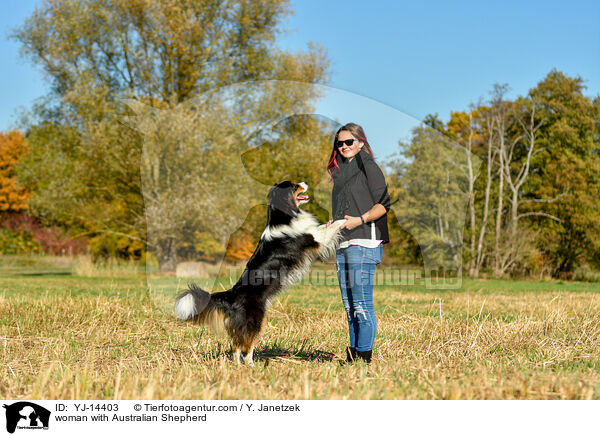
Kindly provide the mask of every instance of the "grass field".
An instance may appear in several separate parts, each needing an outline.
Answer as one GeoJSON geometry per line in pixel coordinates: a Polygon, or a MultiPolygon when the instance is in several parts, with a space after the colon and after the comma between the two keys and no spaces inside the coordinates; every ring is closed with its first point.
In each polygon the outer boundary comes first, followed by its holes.
{"type": "Polygon", "coordinates": [[[459,399],[600,399],[600,284],[594,283],[464,280],[461,290],[427,290],[423,285],[399,286],[379,285],[374,289],[378,328],[373,364],[341,365],[348,336],[345,315],[336,285],[301,284],[287,291],[271,307],[266,328],[255,353],[255,367],[237,366],[232,362],[228,339],[169,317],[151,303],[145,278],[85,277],[64,274],[26,275],[13,270],[0,273],[1,398],[11,399],[459,399]]]}

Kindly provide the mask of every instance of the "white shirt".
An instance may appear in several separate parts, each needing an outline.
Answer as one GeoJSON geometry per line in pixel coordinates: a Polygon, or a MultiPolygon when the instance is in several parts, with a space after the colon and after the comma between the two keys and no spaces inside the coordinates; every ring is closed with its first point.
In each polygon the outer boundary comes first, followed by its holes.
{"type": "Polygon", "coordinates": [[[340,244],[340,248],[346,248],[352,245],[357,245],[368,248],[375,248],[379,246],[382,242],[382,240],[376,240],[375,223],[373,222],[370,223],[371,229],[371,239],[352,239],[348,241],[345,241],[340,244]]]}

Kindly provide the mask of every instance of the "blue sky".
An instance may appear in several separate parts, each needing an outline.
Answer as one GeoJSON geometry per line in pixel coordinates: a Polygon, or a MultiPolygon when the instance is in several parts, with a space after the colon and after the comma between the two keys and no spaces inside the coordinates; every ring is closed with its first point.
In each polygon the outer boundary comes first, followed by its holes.
{"type": "MultiPolygon", "coordinates": [[[[304,50],[308,41],[318,42],[326,49],[332,65],[330,87],[334,88],[318,106],[317,112],[343,122],[352,121],[362,124],[377,155],[383,157],[395,151],[397,140],[408,136],[410,128],[429,113],[438,113],[443,120],[447,120],[451,110],[466,110],[471,102],[487,98],[493,83],[508,83],[512,90],[508,96],[524,95],[554,67],[572,76],[581,76],[588,87],[587,95],[600,95],[600,1],[506,1],[498,2],[476,1],[422,1],[418,2],[384,1],[372,2],[295,0],[290,3],[296,14],[284,21],[279,46],[293,50],[304,50]]],[[[0,3],[0,55],[4,62],[0,74],[0,130],[6,130],[16,123],[18,107],[30,107],[33,101],[47,92],[42,73],[27,61],[20,59],[16,43],[5,38],[10,29],[20,24],[38,2],[34,0],[0,3]]]]}

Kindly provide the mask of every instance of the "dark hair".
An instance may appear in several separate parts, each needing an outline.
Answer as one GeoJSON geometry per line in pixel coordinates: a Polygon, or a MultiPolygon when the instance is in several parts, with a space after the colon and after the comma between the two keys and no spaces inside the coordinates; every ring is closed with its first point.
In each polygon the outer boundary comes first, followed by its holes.
{"type": "Polygon", "coordinates": [[[354,138],[358,139],[364,143],[363,147],[371,156],[374,160],[374,156],[363,129],[361,126],[355,123],[347,123],[338,129],[334,137],[333,142],[333,149],[328,162],[327,166],[327,170],[331,176],[335,168],[339,168],[336,158],[338,153],[338,150],[336,146],[336,141],[337,143],[339,133],[342,131],[348,131],[354,138]]]}

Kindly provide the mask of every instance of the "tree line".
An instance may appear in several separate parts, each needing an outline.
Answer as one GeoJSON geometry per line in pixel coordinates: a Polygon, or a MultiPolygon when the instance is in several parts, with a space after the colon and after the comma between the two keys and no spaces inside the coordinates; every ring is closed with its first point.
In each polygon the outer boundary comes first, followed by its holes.
{"type": "MultiPolygon", "coordinates": [[[[464,209],[451,211],[442,206],[447,192],[453,192],[450,185],[439,190],[429,204],[433,217],[444,223],[453,214],[464,218],[464,226],[454,226],[462,232],[453,239],[460,243],[463,256],[462,266],[469,275],[476,277],[484,270],[499,276],[520,274],[571,278],[577,267],[600,268],[600,132],[600,97],[585,97],[583,79],[553,70],[526,94],[511,100],[507,98],[508,85],[495,84],[487,100],[472,104],[468,111],[453,111],[448,122],[442,122],[437,115],[428,115],[423,126],[415,129],[411,142],[400,143],[399,156],[391,163],[389,175],[393,189],[404,209],[411,210],[410,200],[425,194],[411,192],[411,186],[420,178],[426,178],[428,187],[441,175],[444,169],[432,169],[429,161],[442,161],[439,144],[449,141],[457,146],[456,153],[460,155],[456,181],[462,185],[457,191],[465,194],[464,209]],[[422,140],[427,135],[434,137],[433,143],[422,140]]],[[[438,240],[449,240],[441,224],[430,233],[438,240]]],[[[414,254],[409,259],[416,260],[414,254]]]]}
{"type": "MultiPolygon", "coordinates": [[[[226,1],[148,0],[46,0],[11,34],[21,45],[24,56],[43,69],[53,89],[24,116],[24,137],[13,133],[2,136],[2,162],[0,169],[0,214],[4,217],[27,212],[45,225],[69,230],[71,237],[86,237],[93,254],[140,258],[152,252],[163,270],[172,270],[180,259],[242,259],[250,255],[265,224],[264,206],[267,187],[283,179],[308,181],[315,200],[308,208],[322,220],[328,219],[331,185],[324,168],[337,122],[310,115],[319,96],[318,88],[301,84],[327,83],[330,72],[326,52],[315,43],[302,52],[285,52],[275,45],[281,21],[291,12],[287,0],[232,0],[226,1]]],[[[597,212],[599,188],[599,98],[585,97],[583,80],[553,70],[525,96],[509,100],[507,85],[495,85],[488,99],[473,105],[468,111],[454,111],[446,124],[435,115],[428,116],[409,141],[399,143],[398,156],[385,166],[390,192],[396,203],[392,211],[389,257],[394,263],[451,262],[475,277],[488,270],[496,275],[534,274],[570,277],[579,265],[599,266],[600,216],[597,212]]]]}

